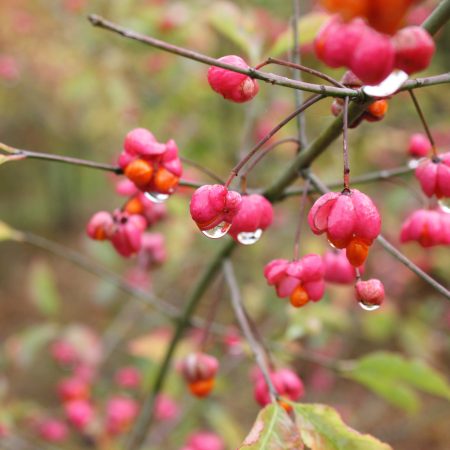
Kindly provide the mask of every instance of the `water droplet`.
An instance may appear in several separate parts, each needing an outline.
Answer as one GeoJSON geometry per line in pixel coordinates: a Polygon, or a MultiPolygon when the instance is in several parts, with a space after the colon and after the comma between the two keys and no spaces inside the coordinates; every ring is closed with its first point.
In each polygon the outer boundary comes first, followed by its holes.
{"type": "Polygon", "coordinates": [[[337,248],[328,238],[328,242],[330,246],[334,249],[338,250],[338,246],[337,248]]]}
{"type": "Polygon", "coordinates": [[[408,78],[408,74],[403,71],[399,70],[395,70],[386,78],[379,84],[374,86],[363,86],[363,90],[368,96],[383,98],[391,95],[398,90],[401,86],[408,78]]]}
{"type": "Polygon", "coordinates": [[[445,198],[438,200],[438,204],[443,212],[448,213],[450,213],[450,199],[448,198],[445,198]]]}
{"type": "Polygon", "coordinates": [[[222,222],[213,228],[206,230],[202,230],[202,233],[206,236],[213,239],[218,239],[226,235],[231,227],[231,223],[223,222],[222,222]]]}
{"type": "Polygon", "coordinates": [[[369,311],[374,311],[378,309],[379,309],[380,305],[378,304],[364,303],[366,302],[360,301],[358,303],[360,307],[364,310],[369,311]]]}
{"type": "Polygon", "coordinates": [[[408,164],[407,164],[410,169],[415,169],[419,166],[420,160],[418,159],[412,159],[408,161],[408,164]]]}
{"type": "Polygon", "coordinates": [[[262,229],[258,229],[252,232],[242,232],[237,235],[237,239],[241,244],[246,245],[252,245],[256,243],[261,237],[263,233],[262,229]]]}
{"type": "Polygon", "coordinates": [[[162,203],[166,201],[169,197],[169,194],[160,193],[156,192],[145,192],[144,194],[146,198],[155,203],[162,203]]]}

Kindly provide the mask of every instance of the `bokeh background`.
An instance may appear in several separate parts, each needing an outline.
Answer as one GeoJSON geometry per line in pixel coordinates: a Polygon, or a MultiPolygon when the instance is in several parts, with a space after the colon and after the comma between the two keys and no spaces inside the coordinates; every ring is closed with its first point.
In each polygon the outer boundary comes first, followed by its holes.
{"type": "MultiPolygon", "coordinates": [[[[291,2],[266,1],[62,0],[2,0],[0,7],[0,141],[16,147],[114,163],[128,131],[139,126],[149,128],[161,142],[174,137],[182,154],[224,178],[245,151],[294,108],[293,91],[260,83],[260,95],[252,102],[244,105],[228,103],[210,89],[206,81],[206,66],[153,49],[91,26],[86,14],[96,13],[141,32],[215,57],[237,53],[254,65],[266,57],[287,55],[291,2]]],[[[319,364],[322,357],[335,361],[355,359],[373,351],[386,350],[421,359],[448,376],[450,310],[447,302],[380,248],[373,248],[365,272],[384,281],[388,300],[378,312],[365,313],[356,306],[351,287],[328,287],[324,301],[294,312],[266,285],[261,269],[272,258],[291,258],[300,198],[293,197],[276,206],[276,221],[256,246],[238,249],[234,257],[244,301],[280,365],[289,364],[305,379],[306,401],[328,403],[339,410],[348,424],[361,431],[371,433],[400,450],[448,449],[450,440],[450,407],[447,399],[412,393],[387,401],[353,381],[344,379],[319,364]]],[[[73,327],[95,336],[105,356],[95,390],[100,405],[114,391],[113,374],[120,365],[133,364],[141,369],[145,379],[140,396],[151,381],[168,337],[166,319],[124,295],[107,282],[74,266],[71,262],[24,243],[0,242],[0,423],[30,443],[39,442],[32,424],[36,417],[61,414],[54,386],[65,372],[50,359],[48,345],[73,327]]],[[[35,233],[77,251],[117,273],[126,273],[134,261],[121,259],[108,244],[89,241],[84,228],[93,212],[118,208],[124,201],[114,191],[115,176],[84,168],[29,159],[0,166],[0,219],[14,228],[35,233]]],[[[212,399],[199,402],[190,398],[174,368],[166,390],[179,403],[180,415],[172,421],[158,423],[148,449],[178,449],[192,430],[209,428],[223,437],[227,448],[234,448],[244,439],[258,411],[248,374],[253,364],[243,343],[235,353],[218,338],[211,338],[210,351],[220,357],[224,370],[212,399]]],[[[174,305],[182,305],[187,292],[218,244],[202,237],[188,215],[189,189],[182,189],[168,201],[169,218],[154,230],[165,234],[168,258],[164,266],[151,273],[151,290],[174,305]]],[[[391,100],[386,118],[380,123],[364,123],[349,134],[352,175],[406,164],[408,136],[423,129],[406,92],[391,100]]],[[[399,179],[368,184],[362,189],[374,198],[383,213],[383,233],[397,245],[400,226],[408,212],[425,204],[417,183],[411,175],[399,179]]],[[[447,151],[450,145],[448,87],[444,85],[416,91],[440,150],[447,151]]],[[[448,248],[424,249],[409,243],[400,249],[446,286],[450,277],[448,248]]],[[[311,41],[323,18],[313,2],[301,2],[302,14],[306,14],[301,31],[303,63],[339,77],[343,71],[323,68],[311,52],[311,41]]],[[[291,160],[294,149],[287,144],[270,154],[248,178],[250,188],[261,188],[269,184],[291,160]]],[[[221,299],[217,322],[234,325],[226,287],[219,279],[203,299],[199,315],[207,315],[217,298],[221,299]]],[[[326,181],[337,181],[341,173],[341,142],[336,142],[314,165],[314,170],[326,181]]],[[[312,139],[333,120],[328,99],[312,107],[306,114],[308,139],[312,139]]],[[[424,76],[449,71],[450,27],[437,34],[437,53],[424,76]]],[[[302,253],[326,251],[325,240],[316,237],[304,226],[301,242],[302,253]]],[[[424,2],[409,16],[410,23],[420,23],[437,2],[424,2]]],[[[210,183],[207,175],[185,165],[185,178],[210,183]]],[[[74,434],[67,448],[84,448],[88,445],[74,434]]],[[[280,138],[296,135],[294,122],[278,133],[280,138]]],[[[194,348],[195,334],[186,339],[185,348],[194,348]]],[[[290,76],[282,67],[266,69],[290,76]]]]}

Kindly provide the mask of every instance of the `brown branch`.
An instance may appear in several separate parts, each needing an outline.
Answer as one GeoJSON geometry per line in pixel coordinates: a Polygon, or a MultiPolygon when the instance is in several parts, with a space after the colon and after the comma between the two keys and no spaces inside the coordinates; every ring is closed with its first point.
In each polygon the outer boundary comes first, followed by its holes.
{"type": "Polygon", "coordinates": [[[0,150],[9,153],[31,159],[47,160],[80,166],[112,172],[116,174],[122,174],[123,172],[120,167],[108,164],[95,162],[93,161],[64,156],[60,155],[37,152],[23,149],[19,149],[0,143],[0,150]]]}
{"type": "MultiPolygon", "coordinates": [[[[324,73],[309,67],[300,64],[296,62],[292,62],[283,60],[277,58],[269,57],[264,61],[256,66],[255,69],[258,69],[265,66],[270,64],[274,64],[287,67],[301,71],[317,77],[329,82],[333,85],[340,88],[346,88],[346,86],[330,76],[324,73]]],[[[294,49],[297,48],[297,54],[299,48],[294,45],[294,49]]],[[[294,19],[294,24],[296,23],[294,19]]]]}
{"type": "Polygon", "coordinates": [[[216,59],[188,49],[170,44],[152,37],[136,32],[114,23],[98,15],[93,14],[88,17],[93,25],[119,34],[125,37],[180,56],[211,66],[219,67],[247,75],[251,77],[268,83],[306,91],[318,94],[325,96],[340,97],[350,96],[352,98],[363,98],[364,96],[361,90],[320,85],[298,81],[285,77],[269,73],[262,72],[249,67],[248,69],[221,62],[216,59]]]}
{"type": "Polygon", "coordinates": [[[242,331],[254,355],[256,363],[260,369],[270,393],[272,402],[278,399],[278,392],[274,386],[270,377],[270,372],[264,352],[264,348],[260,345],[252,331],[251,325],[248,320],[248,315],[244,307],[231,261],[227,259],[223,263],[223,271],[230,290],[231,303],[237,320],[242,331]]]}
{"type": "Polygon", "coordinates": [[[432,135],[424,114],[422,110],[415,94],[413,90],[409,90],[409,94],[413,102],[415,108],[426,133],[429,141],[430,141],[432,148],[432,153],[433,157],[437,157],[437,152],[435,142],[432,135]]]}

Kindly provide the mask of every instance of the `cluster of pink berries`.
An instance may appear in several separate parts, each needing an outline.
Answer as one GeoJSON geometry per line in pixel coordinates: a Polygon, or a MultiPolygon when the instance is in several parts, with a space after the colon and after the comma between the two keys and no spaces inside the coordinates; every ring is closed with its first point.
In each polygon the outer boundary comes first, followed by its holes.
{"type": "MultiPolygon", "coordinates": [[[[308,220],[310,227],[314,234],[321,234],[326,233],[329,242],[336,249],[342,249],[334,252],[329,252],[323,257],[315,254],[307,255],[298,260],[291,261],[280,259],[273,260],[267,264],[263,271],[269,285],[274,285],[278,296],[282,298],[289,297],[292,305],[298,307],[306,305],[310,300],[317,301],[321,299],[324,293],[325,281],[347,284],[352,282],[362,274],[362,267],[367,257],[369,248],[380,232],[381,226],[381,220],[378,210],[370,198],[356,189],[345,189],[340,193],[330,192],[321,196],[314,204],[308,215],[308,220]],[[345,249],[345,256],[341,250],[345,249]]],[[[356,298],[362,306],[372,305],[376,307],[380,306],[384,297],[384,290],[379,280],[370,280],[366,282],[358,280],[356,284],[356,298]],[[363,286],[371,286],[370,290],[363,286]],[[373,291],[377,291],[377,295],[373,295],[373,291]]]]}
{"type": "Polygon", "coordinates": [[[269,201],[262,196],[257,194],[241,196],[238,192],[229,190],[224,185],[205,185],[195,191],[190,201],[190,214],[200,230],[207,236],[211,238],[220,238],[229,232],[233,239],[242,244],[247,245],[257,242],[264,230],[270,226],[273,220],[273,208],[269,201]]]}
{"type": "Polygon", "coordinates": [[[427,68],[435,51],[435,44],[428,32],[421,27],[415,26],[406,27],[398,31],[393,37],[377,31],[371,27],[362,18],[355,18],[348,22],[343,21],[341,16],[337,15],[332,17],[320,30],[314,42],[314,48],[318,58],[331,67],[346,67],[354,73],[365,84],[376,85],[383,81],[395,68],[402,70],[409,75],[427,68]]]}
{"type": "MultiPolygon", "coordinates": [[[[64,419],[49,417],[44,417],[34,420],[37,433],[42,440],[54,443],[62,443],[68,439],[71,431],[80,435],[94,438],[107,436],[111,439],[126,433],[138,415],[139,406],[134,392],[141,387],[142,377],[140,372],[135,366],[124,366],[118,369],[114,376],[114,381],[119,391],[108,398],[102,407],[94,397],[94,385],[97,379],[97,367],[101,359],[101,349],[91,352],[95,346],[91,336],[85,336],[85,331],[70,334],[53,342],[50,348],[51,355],[57,363],[72,372],[70,376],[60,380],[57,385],[57,392],[62,408],[64,419]],[[89,350],[85,346],[89,340],[92,344],[89,350]]],[[[179,413],[179,407],[171,398],[164,394],[158,394],[155,405],[155,418],[160,421],[166,421],[173,420],[179,413]]]]}
{"type": "Polygon", "coordinates": [[[320,255],[310,254],[298,260],[290,262],[283,259],[277,259],[270,262],[264,267],[264,275],[270,285],[274,285],[276,289],[277,295],[281,298],[289,297],[292,305],[296,307],[303,306],[311,300],[316,302],[322,298],[324,291],[324,266],[320,255]]]}
{"type": "MultiPolygon", "coordinates": [[[[166,218],[166,208],[161,202],[174,192],[181,174],[181,166],[176,145],[172,139],[166,144],[159,144],[148,130],[138,128],[128,133],[125,139],[124,149],[119,158],[119,164],[128,178],[119,182],[116,188],[118,194],[129,198],[121,209],[117,209],[112,213],[101,211],[93,215],[87,226],[87,233],[93,240],[109,240],[119,254],[127,258],[138,253],[138,266],[132,275],[136,279],[140,279],[145,281],[148,277],[148,269],[165,261],[165,249],[163,236],[156,233],[146,233],[147,228],[166,218]]],[[[148,285],[148,281],[141,284],[148,285]]]]}
{"type": "Polygon", "coordinates": [[[450,152],[440,154],[436,153],[431,157],[426,157],[433,148],[428,138],[424,134],[416,133],[410,137],[408,149],[409,154],[415,158],[420,158],[417,163],[415,174],[425,195],[430,198],[435,197],[438,201],[438,205],[433,206],[429,209],[419,209],[412,212],[406,219],[401,228],[400,237],[401,242],[417,241],[422,247],[429,247],[441,245],[450,245],[450,216],[448,208],[443,202],[450,197],[450,152]]]}

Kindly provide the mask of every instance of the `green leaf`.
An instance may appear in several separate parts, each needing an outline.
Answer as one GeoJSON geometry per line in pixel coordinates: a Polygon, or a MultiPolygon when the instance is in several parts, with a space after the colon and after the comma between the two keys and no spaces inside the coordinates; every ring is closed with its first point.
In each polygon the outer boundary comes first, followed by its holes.
{"type": "Polygon", "coordinates": [[[364,357],[357,361],[354,366],[344,371],[343,375],[361,383],[378,394],[389,402],[408,411],[415,411],[419,406],[419,400],[412,388],[450,400],[450,385],[441,374],[422,361],[415,359],[407,359],[398,354],[386,352],[375,352],[364,357]]]}
{"type": "Polygon", "coordinates": [[[347,426],[336,411],[329,406],[317,404],[292,404],[296,415],[296,421],[305,445],[312,450],[392,450],[390,446],[367,434],[362,434],[347,426]]]}
{"type": "Polygon", "coordinates": [[[41,313],[47,316],[55,316],[59,311],[61,300],[56,285],[53,273],[48,264],[43,261],[38,261],[32,264],[30,273],[29,286],[31,298],[33,303],[41,313]]]}
{"type": "MultiPolygon", "coordinates": [[[[299,45],[304,45],[312,43],[318,31],[329,16],[327,14],[314,12],[301,17],[298,22],[299,36],[299,45]]],[[[268,56],[277,57],[291,50],[293,46],[293,36],[292,29],[290,27],[280,35],[272,47],[268,50],[267,54],[268,56]]]]}
{"type": "Polygon", "coordinates": [[[239,449],[240,450],[300,450],[304,448],[300,435],[296,427],[288,415],[283,408],[275,404],[271,404],[263,409],[259,414],[250,432],[239,449]]]}

